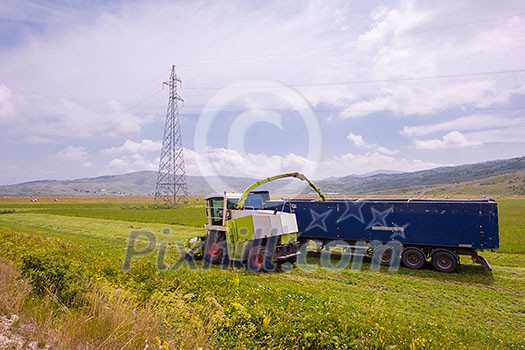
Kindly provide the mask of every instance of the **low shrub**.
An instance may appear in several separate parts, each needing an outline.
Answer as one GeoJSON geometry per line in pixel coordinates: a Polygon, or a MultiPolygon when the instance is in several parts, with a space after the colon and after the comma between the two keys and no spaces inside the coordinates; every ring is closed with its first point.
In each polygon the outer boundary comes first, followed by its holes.
{"type": "Polygon", "coordinates": [[[70,262],[67,262],[60,258],[45,256],[39,256],[35,254],[30,254],[22,257],[22,261],[19,268],[20,273],[22,277],[28,280],[32,287],[32,291],[40,296],[49,295],[56,298],[59,303],[67,307],[76,307],[82,305],[82,296],[87,287],[81,273],[80,268],[73,268],[70,262]]]}

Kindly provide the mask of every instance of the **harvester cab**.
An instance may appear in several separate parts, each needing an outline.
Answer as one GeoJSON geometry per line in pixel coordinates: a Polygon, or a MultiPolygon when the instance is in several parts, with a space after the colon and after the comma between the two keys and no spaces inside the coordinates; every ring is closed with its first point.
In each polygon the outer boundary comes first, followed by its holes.
{"type": "MultiPolygon", "coordinates": [[[[211,195],[205,198],[206,202],[206,212],[208,221],[208,225],[213,226],[219,225],[221,226],[225,226],[225,222],[231,218],[232,210],[236,210],[238,202],[242,195],[241,193],[229,193],[225,192],[224,195],[211,195]]],[[[259,210],[264,209],[265,205],[270,199],[269,191],[264,190],[262,191],[252,191],[248,193],[244,208],[246,210],[259,210]]]]}

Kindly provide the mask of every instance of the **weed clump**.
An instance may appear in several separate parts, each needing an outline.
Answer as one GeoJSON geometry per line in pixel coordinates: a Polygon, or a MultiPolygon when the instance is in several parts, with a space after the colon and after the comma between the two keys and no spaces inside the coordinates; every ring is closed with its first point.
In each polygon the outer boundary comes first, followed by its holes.
{"type": "Polygon", "coordinates": [[[71,263],[60,258],[45,256],[40,256],[33,254],[22,256],[22,260],[19,269],[22,278],[26,278],[32,286],[32,291],[40,296],[48,295],[54,298],[61,304],[67,307],[79,307],[83,302],[83,293],[85,292],[86,284],[82,277],[80,269],[72,266],[71,263]]]}

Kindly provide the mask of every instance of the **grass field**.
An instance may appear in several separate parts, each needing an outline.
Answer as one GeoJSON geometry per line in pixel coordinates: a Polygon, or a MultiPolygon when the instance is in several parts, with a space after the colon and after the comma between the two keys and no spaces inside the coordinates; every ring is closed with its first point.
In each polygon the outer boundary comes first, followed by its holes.
{"type": "Polygon", "coordinates": [[[168,241],[169,247],[165,264],[172,267],[179,257],[174,243],[201,233],[204,220],[204,202],[195,200],[185,208],[153,210],[148,205],[150,200],[141,198],[112,198],[108,199],[64,199],[59,202],[40,200],[36,203],[12,199],[0,200],[0,314],[16,313],[33,326],[29,335],[41,343],[66,349],[79,347],[107,349],[132,348],[142,349],[247,348],[313,349],[324,348],[399,349],[525,349],[525,199],[499,199],[501,250],[482,253],[493,266],[493,273],[464,259],[459,273],[443,274],[430,269],[414,270],[402,268],[396,273],[385,270],[373,273],[366,262],[359,272],[349,269],[333,272],[320,267],[318,256],[311,254],[307,261],[317,268],[311,272],[296,268],[290,272],[263,274],[216,268],[191,270],[186,266],[175,271],[157,271],[155,253],[133,261],[131,272],[123,273],[121,267],[130,230],[143,229],[155,232],[159,243],[168,241]],[[169,227],[171,234],[160,233],[169,227]]]}

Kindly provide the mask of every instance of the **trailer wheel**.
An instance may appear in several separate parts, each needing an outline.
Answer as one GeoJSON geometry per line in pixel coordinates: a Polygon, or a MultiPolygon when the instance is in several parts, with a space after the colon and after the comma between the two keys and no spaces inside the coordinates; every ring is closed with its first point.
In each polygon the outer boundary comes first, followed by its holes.
{"type": "Polygon", "coordinates": [[[425,254],[421,250],[417,248],[412,247],[408,247],[403,250],[402,255],[402,261],[405,266],[412,269],[420,269],[424,267],[426,260],[425,254]]]}
{"type": "Polygon", "coordinates": [[[394,253],[392,248],[387,246],[379,246],[372,251],[372,256],[375,262],[378,263],[383,266],[388,266],[391,264],[394,253]]]}
{"type": "Polygon", "coordinates": [[[458,260],[456,255],[451,252],[445,250],[441,250],[436,252],[432,255],[432,264],[435,269],[440,272],[450,273],[455,271],[458,266],[458,260]]]}
{"type": "Polygon", "coordinates": [[[267,272],[270,270],[270,266],[272,266],[271,256],[270,256],[265,248],[261,246],[255,246],[250,249],[248,260],[248,267],[251,271],[258,272],[264,271],[267,272]]]}

